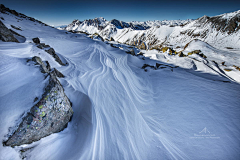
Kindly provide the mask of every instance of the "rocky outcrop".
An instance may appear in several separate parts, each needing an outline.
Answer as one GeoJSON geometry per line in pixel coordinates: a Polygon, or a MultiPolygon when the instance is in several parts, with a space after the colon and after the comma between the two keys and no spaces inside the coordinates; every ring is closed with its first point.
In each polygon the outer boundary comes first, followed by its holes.
{"type": "Polygon", "coordinates": [[[90,36],[91,40],[92,39],[104,41],[104,39],[98,34],[96,33],[90,36]]]}
{"type": "Polygon", "coordinates": [[[49,84],[45,87],[45,91],[38,103],[32,107],[25,117],[22,120],[22,121],[16,130],[9,138],[4,144],[12,147],[21,145],[25,144],[29,144],[53,133],[61,132],[67,125],[70,120],[73,113],[72,107],[70,102],[67,96],[65,95],[64,90],[61,84],[56,77],[57,77],[55,70],[51,71],[49,64],[47,62],[43,62],[40,57],[35,57],[31,60],[37,65],[40,65],[40,68],[43,73],[47,73],[48,83],[49,84]]]}
{"type": "Polygon", "coordinates": [[[40,43],[40,39],[37,37],[32,39],[34,43],[39,44],[40,43]]]}
{"type": "Polygon", "coordinates": [[[47,49],[45,51],[46,52],[50,54],[55,60],[57,62],[61,65],[63,65],[63,66],[67,64],[64,64],[56,53],[55,50],[48,45],[45,45],[45,43],[40,43],[40,39],[37,37],[32,39],[35,44],[36,44],[38,48],[42,49],[47,49]],[[48,49],[45,48],[50,48],[48,49]]]}
{"type": "Polygon", "coordinates": [[[131,51],[126,51],[127,54],[130,54],[134,56],[136,55],[134,49],[129,50],[131,51]]]}
{"type": "Polygon", "coordinates": [[[51,49],[45,50],[45,51],[54,57],[56,62],[57,62],[61,65],[65,65],[61,60],[57,54],[56,53],[54,49],[53,48],[49,48],[51,49]]]}
{"type": "Polygon", "coordinates": [[[112,36],[109,41],[115,41],[112,36]]]}
{"type": "Polygon", "coordinates": [[[13,34],[2,22],[1,20],[0,23],[0,40],[1,40],[5,42],[18,42],[19,44],[19,41],[15,38],[13,34]]]}
{"type": "Polygon", "coordinates": [[[193,51],[188,53],[188,55],[196,54],[204,58],[207,58],[207,56],[202,53],[201,54],[201,50],[195,50],[193,51]]]}

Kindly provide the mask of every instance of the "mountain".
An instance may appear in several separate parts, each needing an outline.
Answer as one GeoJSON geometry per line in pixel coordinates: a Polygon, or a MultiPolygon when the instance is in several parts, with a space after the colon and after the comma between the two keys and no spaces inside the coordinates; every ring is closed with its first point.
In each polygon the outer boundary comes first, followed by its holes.
{"type": "MultiPolygon", "coordinates": [[[[190,20],[173,20],[167,21],[169,20],[160,21],[156,21],[138,22],[139,21],[126,22],[115,19],[108,21],[102,17],[98,18],[81,21],[77,20],[75,20],[64,29],[69,30],[81,31],[86,32],[90,34],[99,33],[105,29],[105,28],[109,28],[110,25],[112,27],[110,28],[121,29],[128,28],[134,30],[145,30],[150,28],[154,26],[158,27],[162,25],[166,25],[175,26],[182,25],[191,21],[193,20],[188,19],[190,20]]],[[[110,39],[109,35],[108,36],[110,39]]]]}
{"type": "MultiPolygon", "coordinates": [[[[224,50],[202,40],[189,38],[183,46],[180,42],[173,46],[165,44],[161,49],[140,49],[134,46],[116,42],[117,35],[109,41],[104,41],[99,34],[88,35],[81,32],[59,30],[39,22],[32,18],[1,6],[0,19],[0,31],[1,35],[0,48],[0,140],[4,142],[12,136],[12,141],[19,141],[25,145],[16,144],[0,143],[0,159],[9,160],[63,160],[114,159],[118,160],[127,159],[133,160],[162,159],[192,159],[196,160],[209,159],[239,159],[240,155],[240,131],[239,124],[240,84],[239,71],[232,66],[240,63],[239,45],[232,49],[224,50]],[[64,112],[73,113],[67,109],[71,105],[74,112],[71,120],[63,131],[39,137],[46,130],[50,133],[51,129],[62,130],[57,127],[64,122],[64,112]],[[202,131],[206,128],[210,133],[205,135],[202,131]],[[50,120],[54,123],[44,123],[50,120]],[[36,140],[32,143],[32,137],[36,140]],[[50,74],[54,74],[54,78],[50,74]]],[[[152,31],[155,27],[163,38],[170,33],[164,31],[174,31],[182,26],[161,25],[158,29],[155,25],[147,29],[135,29],[125,23],[116,21],[104,27],[108,22],[102,18],[84,22],[83,26],[87,28],[88,24],[94,30],[101,26],[110,34],[114,34],[120,30],[129,30],[129,37],[133,37],[141,32],[152,31]]],[[[237,36],[237,31],[229,33],[232,37],[237,36]]]]}
{"type": "Polygon", "coordinates": [[[92,34],[97,33],[104,38],[110,39],[112,37],[117,41],[121,43],[138,46],[137,44],[145,43],[148,49],[155,48],[160,45],[175,45],[177,44],[183,46],[189,42],[194,39],[198,39],[208,43],[216,47],[225,48],[235,48],[240,45],[240,41],[238,37],[240,36],[239,27],[240,29],[240,10],[235,12],[222,14],[222,15],[212,17],[204,16],[195,20],[180,20],[164,21],[130,22],[125,22],[114,19],[110,21],[104,20],[104,23],[96,23],[95,19],[91,20],[86,20],[82,22],[75,20],[64,29],[68,30],[83,31],[92,34]]]}

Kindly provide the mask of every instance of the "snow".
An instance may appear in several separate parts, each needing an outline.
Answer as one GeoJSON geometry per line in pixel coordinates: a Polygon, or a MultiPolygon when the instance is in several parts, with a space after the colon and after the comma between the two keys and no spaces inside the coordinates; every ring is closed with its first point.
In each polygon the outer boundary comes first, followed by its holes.
{"type": "MultiPolygon", "coordinates": [[[[26,64],[26,59],[38,55],[44,60],[48,60],[51,66],[56,68],[67,77],[60,79],[66,93],[73,105],[74,115],[72,120],[64,131],[51,135],[31,144],[13,148],[0,145],[0,158],[5,160],[20,159],[20,148],[32,148],[25,152],[27,160],[50,159],[66,160],[85,159],[194,159],[238,159],[240,155],[239,137],[240,133],[240,111],[239,107],[240,99],[240,85],[226,75],[219,72],[212,62],[205,62],[203,58],[200,62],[185,57],[172,56],[154,50],[145,52],[145,60],[138,57],[127,54],[121,49],[115,48],[101,41],[95,41],[82,34],[67,34],[63,31],[24,20],[17,22],[15,16],[2,14],[4,24],[10,28],[10,24],[21,27],[22,31],[17,31],[28,39],[23,43],[0,42],[0,54],[1,58],[0,81],[1,88],[0,97],[0,115],[1,119],[0,126],[0,139],[4,140],[9,128],[17,124],[16,120],[20,118],[23,113],[28,111],[34,103],[34,98],[42,95],[45,83],[44,78],[37,67],[26,64]],[[69,65],[65,66],[58,65],[51,56],[36,47],[30,40],[35,37],[39,37],[41,41],[53,47],[58,54],[67,61],[69,65]],[[163,64],[166,68],[154,70],[147,67],[147,72],[140,68],[146,63],[152,65],[159,63],[163,64]],[[211,134],[200,132],[206,127],[211,134]],[[181,67],[173,68],[169,67],[177,64],[181,67]],[[229,81],[229,84],[222,81],[229,81]]],[[[188,49],[194,49],[199,45],[211,56],[216,50],[201,42],[197,42],[198,45],[191,44],[188,49]]],[[[126,34],[134,35],[135,31],[126,34]]],[[[121,45],[124,50],[126,47],[121,45]]]]}

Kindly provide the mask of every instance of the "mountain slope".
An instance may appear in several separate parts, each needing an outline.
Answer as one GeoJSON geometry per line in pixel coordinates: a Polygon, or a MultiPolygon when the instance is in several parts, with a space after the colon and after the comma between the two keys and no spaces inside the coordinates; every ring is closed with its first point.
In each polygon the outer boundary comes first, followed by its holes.
{"type": "MultiPolygon", "coordinates": [[[[240,85],[219,74],[211,74],[204,72],[198,72],[191,68],[184,69],[170,64],[141,56],[134,56],[127,54],[121,49],[112,47],[104,42],[91,39],[83,34],[76,34],[56,29],[36,23],[25,18],[20,18],[10,13],[6,14],[1,13],[0,17],[4,18],[3,23],[9,28],[13,25],[22,28],[17,32],[27,38],[24,43],[4,42],[0,41],[0,55],[1,59],[0,82],[1,87],[0,102],[0,129],[0,139],[4,140],[9,128],[15,125],[17,120],[25,110],[29,109],[36,95],[40,95],[44,86],[44,76],[37,74],[37,70],[32,66],[27,66],[26,59],[35,56],[39,56],[44,60],[48,60],[51,65],[63,73],[66,77],[60,80],[72,104],[74,112],[72,120],[63,132],[53,134],[29,145],[13,148],[0,145],[0,152],[1,158],[6,160],[23,158],[32,160],[55,159],[61,160],[90,159],[198,159],[238,159],[240,147],[239,108],[240,99],[239,95],[240,85]],[[33,37],[39,37],[41,41],[53,47],[58,55],[67,62],[66,66],[59,65],[54,58],[31,43],[33,37]],[[143,64],[148,64],[148,66],[143,69],[143,64]]],[[[193,63],[192,59],[185,57],[181,57],[183,62],[193,63]]],[[[209,47],[205,42],[195,41],[200,45],[209,47]]],[[[194,47],[194,42],[186,47],[186,51],[194,47]]],[[[164,55],[156,50],[146,52],[164,55]]],[[[213,70],[199,63],[207,71],[213,70]]],[[[177,58],[166,53],[165,57],[177,58]]]]}

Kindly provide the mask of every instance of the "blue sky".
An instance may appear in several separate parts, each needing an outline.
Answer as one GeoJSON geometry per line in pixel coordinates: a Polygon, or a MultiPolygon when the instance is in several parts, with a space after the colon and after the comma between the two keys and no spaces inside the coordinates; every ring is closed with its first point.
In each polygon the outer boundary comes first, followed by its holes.
{"type": "Polygon", "coordinates": [[[35,1],[31,0],[1,0],[0,3],[4,4],[7,8],[13,9],[28,16],[33,17],[42,21],[50,25],[56,25],[69,24],[75,19],[83,20],[88,19],[92,19],[96,17],[103,17],[108,20],[115,19],[126,21],[126,22],[135,20],[138,21],[157,20],[161,20],[192,19],[196,19],[204,15],[212,16],[217,15],[228,12],[232,12],[240,9],[240,0],[227,0],[223,1],[215,0],[202,1],[196,0],[176,0],[172,1],[168,0],[163,1],[161,0],[95,0],[39,0],[35,1]]]}

